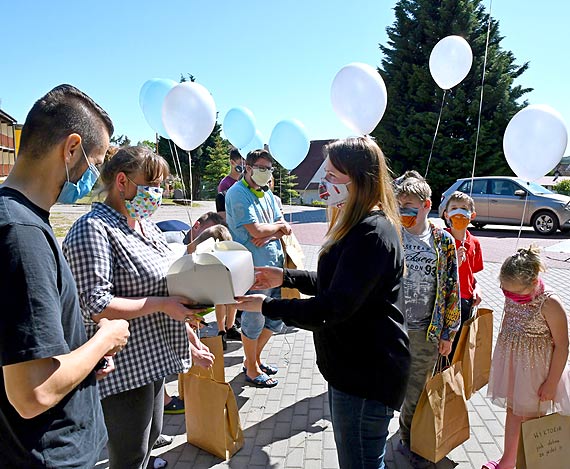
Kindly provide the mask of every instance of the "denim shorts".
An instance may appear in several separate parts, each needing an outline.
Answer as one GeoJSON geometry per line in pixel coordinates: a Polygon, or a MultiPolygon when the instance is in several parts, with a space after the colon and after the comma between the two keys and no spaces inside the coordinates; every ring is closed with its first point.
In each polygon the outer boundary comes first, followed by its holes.
{"type": "MultiPolygon", "coordinates": [[[[241,331],[248,339],[255,340],[260,336],[264,327],[275,333],[280,332],[283,326],[283,322],[279,320],[270,319],[257,312],[251,312],[243,311],[241,317],[241,331]]],[[[272,288],[274,289],[262,290],[252,290],[247,293],[249,294],[263,294],[275,298],[281,298],[281,288],[272,288]]]]}

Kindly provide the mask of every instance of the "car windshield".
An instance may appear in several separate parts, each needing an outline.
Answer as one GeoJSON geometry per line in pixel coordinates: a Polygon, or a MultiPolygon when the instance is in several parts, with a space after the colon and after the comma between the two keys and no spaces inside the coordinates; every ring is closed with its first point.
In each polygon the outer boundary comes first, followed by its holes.
{"type": "Polygon", "coordinates": [[[532,193],[536,195],[543,194],[553,194],[553,192],[538,184],[533,182],[527,182],[523,180],[517,179],[517,182],[527,189],[532,193]]]}

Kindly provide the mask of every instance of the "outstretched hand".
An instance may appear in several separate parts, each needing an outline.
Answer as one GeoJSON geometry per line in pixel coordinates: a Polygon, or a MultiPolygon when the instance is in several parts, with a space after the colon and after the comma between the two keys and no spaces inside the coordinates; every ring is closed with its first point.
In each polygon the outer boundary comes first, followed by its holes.
{"type": "Polygon", "coordinates": [[[237,303],[240,307],[239,309],[243,311],[252,312],[262,312],[262,308],[263,302],[267,295],[259,294],[251,294],[253,295],[240,296],[235,298],[237,303]]]}
{"type": "Polygon", "coordinates": [[[283,281],[283,269],[276,267],[255,267],[255,282],[253,286],[252,285],[252,290],[264,290],[278,287],[282,285],[283,281]]]}

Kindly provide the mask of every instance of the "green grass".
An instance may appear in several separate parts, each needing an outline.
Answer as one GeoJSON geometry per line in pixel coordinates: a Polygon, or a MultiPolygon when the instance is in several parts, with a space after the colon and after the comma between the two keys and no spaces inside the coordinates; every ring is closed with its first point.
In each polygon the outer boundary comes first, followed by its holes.
{"type": "MultiPolygon", "coordinates": [[[[78,200],[75,204],[82,205],[90,205],[94,202],[102,202],[105,196],[88,194],[88,195],[78,200]]],[[[174,203],[173,199],[163,198],[162,201],[162,205],[165,206],[178,205],[174,203]]],[[[193,207],[197,207],[201,206],[199,202],[193,202],[192,205],[193,207]]]]}

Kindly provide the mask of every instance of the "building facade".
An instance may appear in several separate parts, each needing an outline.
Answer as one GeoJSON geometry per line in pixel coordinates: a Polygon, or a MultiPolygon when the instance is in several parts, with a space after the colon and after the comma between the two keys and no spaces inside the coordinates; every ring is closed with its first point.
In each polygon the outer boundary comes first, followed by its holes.
{"type": "Polygon", "coordinates": [[[21,126],[18,125],[15,119],[0,109],[0,178],[3,178],[8,175],[12,168],[16,159],[17,147],[16,143],[18,134],[21,130],[21,126]]]}

